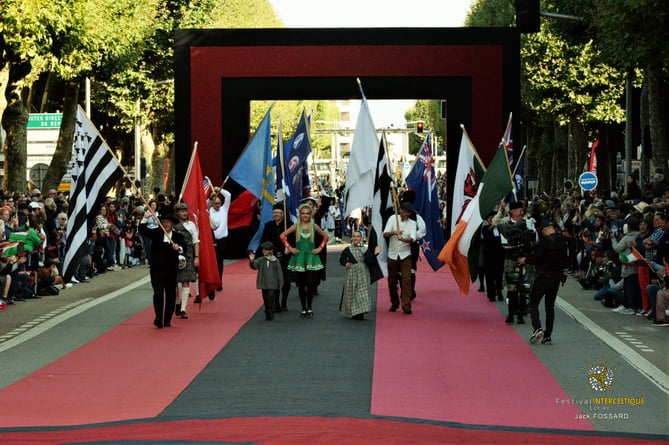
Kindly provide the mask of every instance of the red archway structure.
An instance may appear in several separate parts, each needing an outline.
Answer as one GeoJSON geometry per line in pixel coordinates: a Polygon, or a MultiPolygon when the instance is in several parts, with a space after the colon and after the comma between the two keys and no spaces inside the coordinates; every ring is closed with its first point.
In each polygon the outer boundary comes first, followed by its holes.
{"type": "Polygon", "coordinates": [[[460,124],[465,125],[484,162],[490,161],[498,144],[510,112],[518,116],[520,104],[519,57],[519,32],[514,28],[487,28],[401,29],[271,29],[175,30],[175,100],[177,185],[182,183],[192,145],[198,140],[203,171],[217,184],[221,182],[248,141],[249,133],[249,107],[252,100],[349,99],[361,97],[355,79],[360,78],[368,99],[445,99],[447,103],[447,149],[449,172],[455,169],[461,135],[460,124]]]}

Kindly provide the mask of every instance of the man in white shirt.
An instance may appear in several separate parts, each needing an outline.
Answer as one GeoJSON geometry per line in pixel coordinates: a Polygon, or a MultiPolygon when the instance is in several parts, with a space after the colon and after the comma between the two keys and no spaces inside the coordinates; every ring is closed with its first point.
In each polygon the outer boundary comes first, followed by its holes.
{"type": "MultiPolygon", "coordinates": [[[[209,209],[211,227],[213,231],[216,256],[219,274],[222,277],[224,265],[224,255],[227,242],[228,232],[228,214],[231,201],[231,193],[224,189],[220,189],[220,192],[211,199],[211,206],[209,209]]],[[[215,292],[211,291],[208,296],[210,300],[214,300],[215,296],[215,292]]],[[[217,289],[217,291],[222,291],[222,286],[217,289]]]]}
{"type": "Polygon", "coordinates": [[[416,239],[416,222],[410,219],[409,216],[413,211],[413,206],[409,203],[404,202],[401,206],[399,217],[395,216],[391,216],[388,220],[384,229],[383,237],[389,240],[388,253],[388,281],[391,303],[390,312],[395,312],[399,307],[401,298],[402,309],[405,314],[412,314],[411,299],[411,245],[416,239]],[[397,286],[401,275],[401,296],[398,296],[397,286]]]}

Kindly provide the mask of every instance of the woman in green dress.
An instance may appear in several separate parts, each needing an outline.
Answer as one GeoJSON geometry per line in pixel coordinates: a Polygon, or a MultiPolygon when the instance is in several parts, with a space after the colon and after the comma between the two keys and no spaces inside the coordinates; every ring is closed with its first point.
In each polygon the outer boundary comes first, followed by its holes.
{"type": "Polygon", "coordinates": [[[290,227],[280,235],[281,240],[292,255],[287,269],[293,272],[295,282],[298,289],[302,309],[300,317],[313,317],[312,303],[314,292],[319,280],[319,273],[324,267],[318,255],[328,241],[327,234],[312,220],[313,208],[308,204],[302,204],[299,208],[299,221],[290,227]],[[290,245],[287,237],[295,233],[295,246],[290,245]],[[316,247],[317,236],[321,238],[320,244],[316,247]]]}

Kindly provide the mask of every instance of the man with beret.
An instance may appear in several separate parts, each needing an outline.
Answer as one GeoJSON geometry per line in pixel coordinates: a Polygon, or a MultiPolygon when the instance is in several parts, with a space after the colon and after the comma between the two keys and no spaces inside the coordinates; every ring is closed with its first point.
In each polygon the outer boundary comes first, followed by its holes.
{"type": "Polygon", "coordinates": [[[416,239],[416,222],[408,218],[414,209],[410,203],[406,202],[401,205],[399,214],[389,218],[384,229],[383,237],[389,241],[388,250],[388,283],[391,303],[390,312],[394,312],[400,307],[400,298],[404,314],[412,314],[411,295],[411,245],[416,239]],[[401,294],[399,297],[397,287],[401,275],[401,294]]]}
{"type": "MultiPolygon", "coordinates": [[[[293,224],[287,221],[284,216],[283,202],[279,202],[273,206],[272,215],[272,221],[269,221],[264,225],[261,237],[261,243],[268,241],[275,246],[284,246],[280,238],[280,234],[293,224]]],[[[278,297],[274,308],[274,312],[287,311],[287,301],[291,286],[290,281],[290,274],[287,268],[291,253],[288,249],[282,247],[275,250],[274,255],[279,261],[283,275],[283,284],[281,288],[281,302],[278,297]]],[[[290,242],[295,245],[294,239],[290,242]]]]}
{"type": "Polygon", "coordinates": [[[553,221],[544,220],[541,225],[541,236],[532,255],[518,258],[519,264],[533,264],[536,269],[536,277],[530,293],[529,307],[533,330],[530,342],[534,344],[541,339],[541,343],[550,345],[554,321],[554,306],[560,282],[565,278],[564,271],[568,264],[567,246],[565,238],[556,232],[553,221]],[[546,330],[542,331],[538,308],[540,301],[545,297],[546,330]]]}
{"type": "Polygon", "coordinates": [[[154,324],[157,328],[170,327],[175,308],[177,281],[177,273],[179,269],[179,256],[187,246],[183,235],[173,230],[174,225],[179,221],[169,210],[160,211],[159,219],[162,227],[152,229],[147,227],[148,219],[145,215],[139,224],[139,232],[151,240],[150,267],[150,275],[153,292],[153,302],[155,314],[154,324]]]}
{"type": "Polygon", "coordinates": [[[504,277],[507,289],[507,296],[508,314],[505,320],[506,324],[513,324],[515,318],[518,324],[524,324],[524,317],[527,306],[525,296],[521,294],[521,290],[532,280],[531,273],[524,265],[518,263],[518,258],[528,256],[536,241],[536,234],[532,220],[524,218],[525,212],[523,202],[515,201],[509,205],[509,216],[503,216],[506,207],[501,206],[497,214],[493,217],[492,226],[497,227],[502,237],[502,246],[505,250],[504,277]]]}

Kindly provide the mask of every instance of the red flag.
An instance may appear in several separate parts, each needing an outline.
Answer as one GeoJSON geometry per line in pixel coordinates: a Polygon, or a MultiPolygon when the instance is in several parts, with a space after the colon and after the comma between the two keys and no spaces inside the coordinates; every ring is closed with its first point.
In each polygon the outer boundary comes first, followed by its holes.
{"type": "Polygon", "coordinates": [[[228,229],[230,230],[242,227],[247,227],[251,224],[255,209],[259,200],[250,191],[246,190],[231,202],[228,214],[228,229]]]}
{"type": "Polygon", "coordinates": [[[199,153],[195,151],[190,173],[183,191],[182,199],[189,207],[189,212],[192,219],[198,227],[199,233],[200,244],[198,277],[199,281],[199,294],[202,298],[221,286],[221,278],[218,272],[217,262],[214,247],[214,243],[207,206],[205,192],[205,186],[199,160],[199,153]]]}
{"type": "Polygon", "coordinates": [[[597,162],[596,149],[599,143],[599,140],[595,140],[592,145],[591,149],[590,162],[590,166],[589,171],[596,175],[597,173],[597,162]]]}

